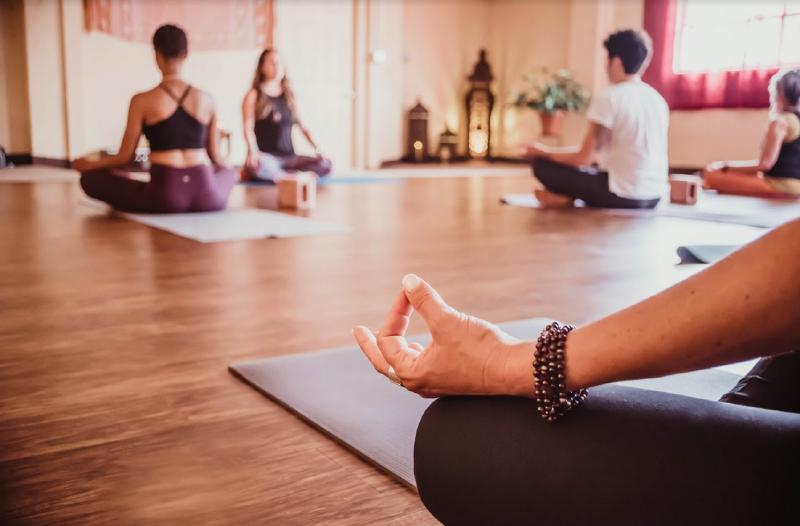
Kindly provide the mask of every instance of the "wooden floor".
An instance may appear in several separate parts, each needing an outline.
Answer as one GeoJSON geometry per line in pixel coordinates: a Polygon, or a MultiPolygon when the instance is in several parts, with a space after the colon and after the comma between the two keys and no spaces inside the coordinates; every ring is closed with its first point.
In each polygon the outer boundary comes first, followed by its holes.
{"type": "MultiPolygon", "coordinates": [[[[494,321],[546,315],[581,323],[637,300],[695,272],[694,267],[675,267],[677,244],[733,241],[754,236],[750,228],[663,218],[639,219],[607,216],[594,211],[540,211],[499,205],[501,193],[527,191],[529,179],[513,177],[410,179],[396,184],[333,185],[321,189],[314,217],[353,225],[352,235],[201,244],[114,217],[80,204],[81,192],[75,182],[0,185],[0,524],[268,524],[417,525],[436,524],[416,495],[231,376],[225,368],[231,362],[350,344],[350,327],[359,323],[378,326],[404,272],[417,272],[434,284],[455,307],[494,321]]],[[[273,188],[236,188],[232,203],[274,208],[276,198],[273,188]]],[[[417,319],[412,330],[423,330],[417,319]]]]}

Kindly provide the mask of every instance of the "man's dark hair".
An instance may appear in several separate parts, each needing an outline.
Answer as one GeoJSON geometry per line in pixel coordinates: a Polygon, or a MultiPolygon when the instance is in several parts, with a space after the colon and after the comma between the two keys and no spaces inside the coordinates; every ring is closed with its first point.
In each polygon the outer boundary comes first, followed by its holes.
{"type": "Polygon", "coordinates": [[[180,28],[174,25],[168,24],[159,27],[155,32],[152,39],[153,45],[156,51],[166,58],[184,58],[188,52],[188,40],[185,32],[180,28]]]}
{"type": "Polygon", "coordinates": [[[800,101],[800,69],[794,69],[790,70],[785,70],[778,73],[773,77],[772,81],[773,85],[779,89],[787,103],[791,106],[797,106],[800,101]]]}
{"type": "Polygon", "coordinates": [[[648,34],[644,31],[637,31],[628,29],[615,32],[606,38],[603,44],[608,53],[609,61],[615,57],[619,57],[623,65],[626,74],[634,74],[639,72],[652,53],[652,42],[648,34]]]}

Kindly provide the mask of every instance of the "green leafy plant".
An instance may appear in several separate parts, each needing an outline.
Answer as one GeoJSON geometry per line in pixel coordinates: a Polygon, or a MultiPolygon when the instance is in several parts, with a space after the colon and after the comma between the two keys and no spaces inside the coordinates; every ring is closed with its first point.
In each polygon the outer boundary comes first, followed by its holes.
{"type": "Polygon", "coordinates": [[[588,104],[590,97],[588,90],[572,77],[571,73],[564,68],[552,73],[545,68],[538,72],[525,75],[523,79],[525,88],[514,94],[511,105],[518,108],[529,108],[539,112],[552,113],[560,111],[572,112],[584,109],[588,104]]]}

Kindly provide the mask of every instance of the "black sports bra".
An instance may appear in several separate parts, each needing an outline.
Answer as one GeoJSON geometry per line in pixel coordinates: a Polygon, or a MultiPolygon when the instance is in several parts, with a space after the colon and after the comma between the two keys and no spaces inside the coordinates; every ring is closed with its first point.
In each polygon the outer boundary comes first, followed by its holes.
{"type": "Polygon", "coordinates": [[[280,156],[288,156],[294,154],[292,138],[292,131],[294,123],[294,116],[285,94],[282,94],[278,97],[268,96],[271,106],[271,110],[264,119],[255,119],[254,126],[254,131],[257,141],[258,148],[262,152],[280,156]]]}
{"type": "MultiPolygon", "coordinates": [[[[797,138],[790,142],[782,144],[776,161],[772,168],[766,172],[766,175],[773,177],[785,178],[800,179],[800,138],[797,138]]],[[[800,118],[800,112],[794,111],[794,115],[800,118]]]]}
{"type": "Polygon", "coordinates": [[[151,151],[155,152],[160,151],[190,149],[201,149],[206,147],[208,131],[208,125],[200,122],[183,108],[183,103],[192,87],[188,85],[182,96],[178,97],[163,84],[159,85],[178,105],[174,113],[168,117],[154,124],[143,126],[143,132],[149,143],[151,151]]]}

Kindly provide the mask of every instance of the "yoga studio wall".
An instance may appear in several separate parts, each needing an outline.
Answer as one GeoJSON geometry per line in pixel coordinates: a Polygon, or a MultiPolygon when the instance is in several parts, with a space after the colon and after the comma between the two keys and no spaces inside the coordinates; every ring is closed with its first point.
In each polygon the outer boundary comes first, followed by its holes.
{"type": "MultiPolygon", "coordinates": [[[[338,170],[373,167],[403,154],[404,114],[420,98],[430,113],[430,134],[438,134],[447,126],[463,135],[465,81],[479,49],[486,48],[496,78],[493,90],[499,102],[493,115],[495,155],[514,155],[517,144],[539,135],[539,124],[533,112],[515,111],[505,104],[523,74],[541,68],[569,67],[580,81],[595,91],[605,86],[605,57],[600,43],[607,33],[620,27],[642,27],[644,0],[394,0],[274,0],[274,42],[288,65],[302,115],[326,155],[332,158],[338,170]]],[[[0,141],[9,151],[63,160],[118,145],[130,96],[158,81],[148,41],[123,39],[101,32],[85,32],[82,0],[3,0],[0,4],[0,63],[5,74],[0,79],[0,141]]],[[[766,119],[766,110],[673,111],[670,133],[670,160],[673,165],[702,166],[711,158],[752,158],[766,119]]],[[[241,132],[240,103],[252,77],[258,48],[196,45],[186,65],[186,79],[215,95],[221,126],[232,133],[233,163],[240,163],[245,150],[241,132]]],[[[564,143],[578,140],[586,124],[581,115],[570,115],[566,121],[564,143]]],[[[298,150],[304,153],[305,141],[297,137],[298,150]]]]}

